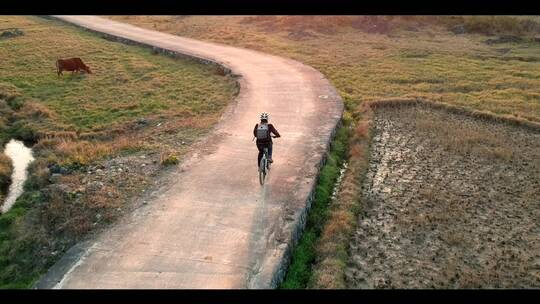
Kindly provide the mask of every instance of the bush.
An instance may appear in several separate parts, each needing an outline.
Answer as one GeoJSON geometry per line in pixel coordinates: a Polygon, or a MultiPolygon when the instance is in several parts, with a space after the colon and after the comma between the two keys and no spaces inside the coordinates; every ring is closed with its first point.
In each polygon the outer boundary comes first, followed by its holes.
{"type": "Polygon", "coordinates": [[[25,103],[24,99],[20,98],[13,98],[11,99],[7,99],[7,103],[12,110],[17,111],[21,109],[25,103]]]}
{"type": "Polygon", "coordinates": [[[38,133],[32,127],[28,125],[28,123],[22,120],[19,120],[14,123],[8,128],[7,132],[10,138],[14,138],[22,141],[28,143],[34,143],[38,141],[39,137],[38,133]]]}
{"type": "Polygon", "coordinates": [[[161,165],[166,166],[171,165],[175,165],[179,163],[179,160],[176,155],[168,153],[162,153],[160,159],[160,161],[161,165]]]}
{"type": "Polygon", "coordinates": [[[35,119],[46,118],[52,118],[56,117],[56,114],[44,105],[37,102],[25,102],[19,109],[21,113],[18,115],[35,119]]]}
{"type": "Polygon", "coordinates": [[[41,189],[49,184],[50,171],[47,165],[47,161],[43,159],[38,159],[30,164],[28,168],[28,178],[24,185],[24,189],[27,191],[32,191],[41,189]]]}
{"type": "Polygon", "coordinates": [[[38,216],[40,212],[35,212],[30,216],[31,212],[29,208],[40,204],[44,198],[38,193],[34,193],[26,192],[17,200],[17,204],[7,212],[0,216],[0,252],[0,289],[7,288],[29,288],[32,282],[38,278],[39,272],[49,267],[51,263],[51,256],[47,254],[48,250],[43,250],[46,246],[50,246],[53,240],[48,237],[44,232],[41,226],[36,225],[35,220],[38,216]]]}
{"type": "Polygon", "coordinates": [[[1,83],[0,84],[0,99],[3,99],[9,102],[10,101],[16,98],[21,96],[21,92],[20,91],[17,87],[13,85],[8,83],[3,82],[1,83]]]}
{"type": "MultiPolygon", "coordinates": [[[[12,163],[10,158],[3,153],[0,153],[0,194],[6,194],[8,189],[11,182],[11,176],[13,169],[12,163]]],[[[0,206],[2,202],[0,200],[0,206]]]]}

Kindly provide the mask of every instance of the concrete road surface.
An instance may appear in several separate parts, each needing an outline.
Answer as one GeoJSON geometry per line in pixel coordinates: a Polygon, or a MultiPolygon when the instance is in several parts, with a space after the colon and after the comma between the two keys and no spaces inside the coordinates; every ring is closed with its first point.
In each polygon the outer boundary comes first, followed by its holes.
{"type": "Polygon", "coordinates": [[[94,16],[57,16],[57,18],[95,31],[220,63],[239,75],[240,91],[233,107],[224,116],[208,140],[206,151],[201,150],[189,157],[178,170],[175,182],[148,204],[122,219],[112,228],[92,240],[72,248],[37,284],[37,288],[272,288],[282,279],[287,265],[292,243],[302,227],[321,161],[343,110],[341,98],[322,74],[310,67],[295,61],[254,51],[190,39],[140,28],[94,16]],[[259,185],[256,162],[257,150],[253,141],[252,130],[261,112],[266,112],[283,137],[274,140],[274,163],[267,182],[264,186],[259,185]]]}

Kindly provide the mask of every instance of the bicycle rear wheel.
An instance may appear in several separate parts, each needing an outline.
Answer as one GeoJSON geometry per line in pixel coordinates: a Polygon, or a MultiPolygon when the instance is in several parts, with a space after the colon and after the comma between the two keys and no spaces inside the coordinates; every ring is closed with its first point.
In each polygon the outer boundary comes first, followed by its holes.
{"type": "Polygon", "coordinates": [[[265,184],[264,183],[265,178],[266,174],[266,161],[265,157],[262,157],[259,166],[259,180],[261,185],[265,184]]]}

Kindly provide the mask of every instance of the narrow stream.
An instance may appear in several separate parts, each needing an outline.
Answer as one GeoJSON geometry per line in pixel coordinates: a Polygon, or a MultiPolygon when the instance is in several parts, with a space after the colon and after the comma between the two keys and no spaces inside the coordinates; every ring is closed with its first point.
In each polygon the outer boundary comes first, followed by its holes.
{"type": "Polygon", "coordinates": [[[12,206],[23,191],[23,185],[27,178],[27,167],[34,159],[31,149],[27,147],[20,141],[12,139],[6,146],[4,153],[12,160],[13,166],[12,180],[6,200],[2,203],[1,213],[7,212],[12,206]]]}

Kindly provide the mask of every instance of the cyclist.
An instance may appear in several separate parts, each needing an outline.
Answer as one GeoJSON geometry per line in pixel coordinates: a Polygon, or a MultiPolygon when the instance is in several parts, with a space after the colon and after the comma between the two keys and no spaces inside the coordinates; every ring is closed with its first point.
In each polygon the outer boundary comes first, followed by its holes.
{"type": "Polygon", "coordinates": [[[275,138],[281,137],[280,135],[273,125],[268,123],[269,117],[268,113],[263,112],[260,116],[260,123],[261,124],[257,123],[253,131],[254,137],[257,138],[256,143],[259,152],[258,155],[257,168],[259,165],[264,152],[264,148],[268,148],[268,152],[269,162],[271,163],[273,162],[272,157],[272,138],[271,134],[273,133],[275,138]]]}

